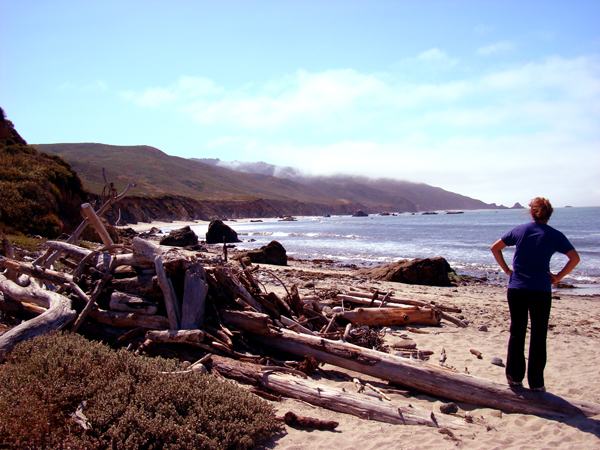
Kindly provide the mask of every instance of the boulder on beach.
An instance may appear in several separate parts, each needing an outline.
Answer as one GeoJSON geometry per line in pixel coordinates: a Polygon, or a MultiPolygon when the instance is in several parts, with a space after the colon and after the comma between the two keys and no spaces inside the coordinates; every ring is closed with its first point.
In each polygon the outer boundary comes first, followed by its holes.
{"type": "Polygon", "coordinates": [[[353,217],[367,217],[370,215],[361,210],[357,210],[352,216],[353,217]]]}
{"type": "Polygon", "coordinates": [[[272,241],[265,246],[263,246],[259,249],[241,253],[235,257],[236,259],[249,258],[252,263],[261,264],[268,264],[286,266],[287,264],[287,256],[285,248],[277,241],[272,241]]]}
{"type": "Polygon", "coordinates": [[[214,220],[210,222],[206,236],[206,244],[230,243],[241,242],[238,238],[237,233],[231,228],[220,220],[214,220]]]}
{"type": "Polygon", "coordinates": [[[182,228],[173,230],[167,236],[160,240],[160,245],[173,246],[179,247],[194,246],[198,244],[198,237],[195,232],[191,230],[190,225],[182,228]]]}
{"type": "Polygon", "coordinates": [[[378,280],[397,282],[409,284],[436,286],[451,286],[451,280],[450,275],[456,273],[442,256],[433,258],[407,260],[401,260],[395,263],[379,266],[369,269],[359,269],[359,273],[378,280]]]}

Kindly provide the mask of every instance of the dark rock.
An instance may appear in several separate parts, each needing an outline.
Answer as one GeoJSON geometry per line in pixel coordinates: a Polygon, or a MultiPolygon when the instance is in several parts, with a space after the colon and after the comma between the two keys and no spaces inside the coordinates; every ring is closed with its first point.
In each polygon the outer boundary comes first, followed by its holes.
{"type": "Polygon", "coordinates": [[[280,243],[276,241],[271,241],[268,245],[264,246],[259,249],[246,252],[240,254],[235,258],[237,259],[249,257],[252,263],[261,264],[268,264],[286,266],[287,264],[287,256],[286,251],[280,243]]]}
{"type": "Polygon", "coordinates": [[[351,216],[354,217],[368,217],[368,214],[362,211],[363,210],[358,210],[351,216]]]}
{"type": "Polygon", "coordinates": [[[388,281],[419,285],[442,286],[451,286],[451,276],[455,276],[455,272],[443,257],[432,258],[407,260],[401,260],[395,263],[376,267],[371,269],[359,269],[358,274],[366,275],[374,279],[388,281]]]}
{"type": "Polygon", "coordinates": [[[447,403],[449,404],[444,404],[440,406],[440,411],[444,414],[454,414],[458,412],[458,406],[454,403],[447,403]]]}
{"type": "Polygon", "coordinates": [[[171,231],[167,236],[160,240],[160,245],[174,246],[178,247],[182,247],[193,246],[198,245],[198,237],[195,232],[188,226],[182,228],[171,231]]]}
{"type": "Polygon", "coordinates": [[[238,238],[237,233],[232,229],[220,220],[214,220],[210,222],[206,236],[206,243],[211,244],[241,242],[238,238]]]}
{"type": "Polygon", "coordinates": [[[501,358],[494,356],[491,360],[491,364],[493,364],[501,367],[505,367],[505,366],[501,358]]]}

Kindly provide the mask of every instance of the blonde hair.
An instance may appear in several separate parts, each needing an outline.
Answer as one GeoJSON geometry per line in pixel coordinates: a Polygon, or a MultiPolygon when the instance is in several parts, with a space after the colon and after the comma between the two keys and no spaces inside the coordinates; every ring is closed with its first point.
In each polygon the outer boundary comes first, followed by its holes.
{"type": "Polygon", "coordinates": [[[553,208],[549,200],[545,198],[541,197],[537,197],[529,202],[530,211],[529,211],[532,217],[536,222],[540,221],[541,222],[549,220],[553,212],[553,208]]]}

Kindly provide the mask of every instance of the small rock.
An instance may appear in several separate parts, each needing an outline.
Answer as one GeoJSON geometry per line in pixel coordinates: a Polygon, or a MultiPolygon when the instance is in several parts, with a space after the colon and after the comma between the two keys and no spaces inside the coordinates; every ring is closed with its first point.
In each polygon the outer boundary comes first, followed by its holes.
{"type": "Polygon", "coordinates": [[[440,406],[440,411],[445,414],[454,414],[458,412],[458,406],[454,403],[447,403],[449,404],[444,404],[440,406]]]}
{"type": "Polygon", "coordinates": [[[488,330],[488,329],[486,325],[482,325],[478,330],[483,332],[487,332],[488,330]]]}
{"type": "Polygon", "coordinates": [[[505,367],[505,366],[501,358],[494,356],[493,358],[492,356],[491,363],[493,364],[501,367],[505,367]]]}

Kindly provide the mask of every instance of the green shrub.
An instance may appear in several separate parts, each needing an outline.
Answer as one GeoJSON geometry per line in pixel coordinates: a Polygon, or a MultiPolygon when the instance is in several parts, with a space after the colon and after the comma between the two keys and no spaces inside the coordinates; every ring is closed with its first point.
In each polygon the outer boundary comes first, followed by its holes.
{"type": "Polygon", "coordinates": [[[20,232],[26,234],[37,234],[52,238],[56,237],[60,232],[68,232],[81,222],[82,218],[78,208],[88,197],[78,176],[65,161],[58,157],[38,152],[36,148],[20,144],[14,145],[0,146],[0,199],[0,227],[6,232],[20,232]]]}
{"type": "Polygon", "coordinates": [[[52,333],[18,344],[0,370],[0,448],[36,448],[134,449],[244,449],[252,447],[277,432],[280,427],[269,404],[228,382],[221,381],[210,375],[187,374],[159,374],[182,369],[173,361],[160,358],[137,357],[124,350],[115,351],[102,344],[88,341],[81,336],[68,333],[52,333]],[[85,399],[86,403],[83,411],[91,426],[86,432],[70,416],[85,399]]]}

